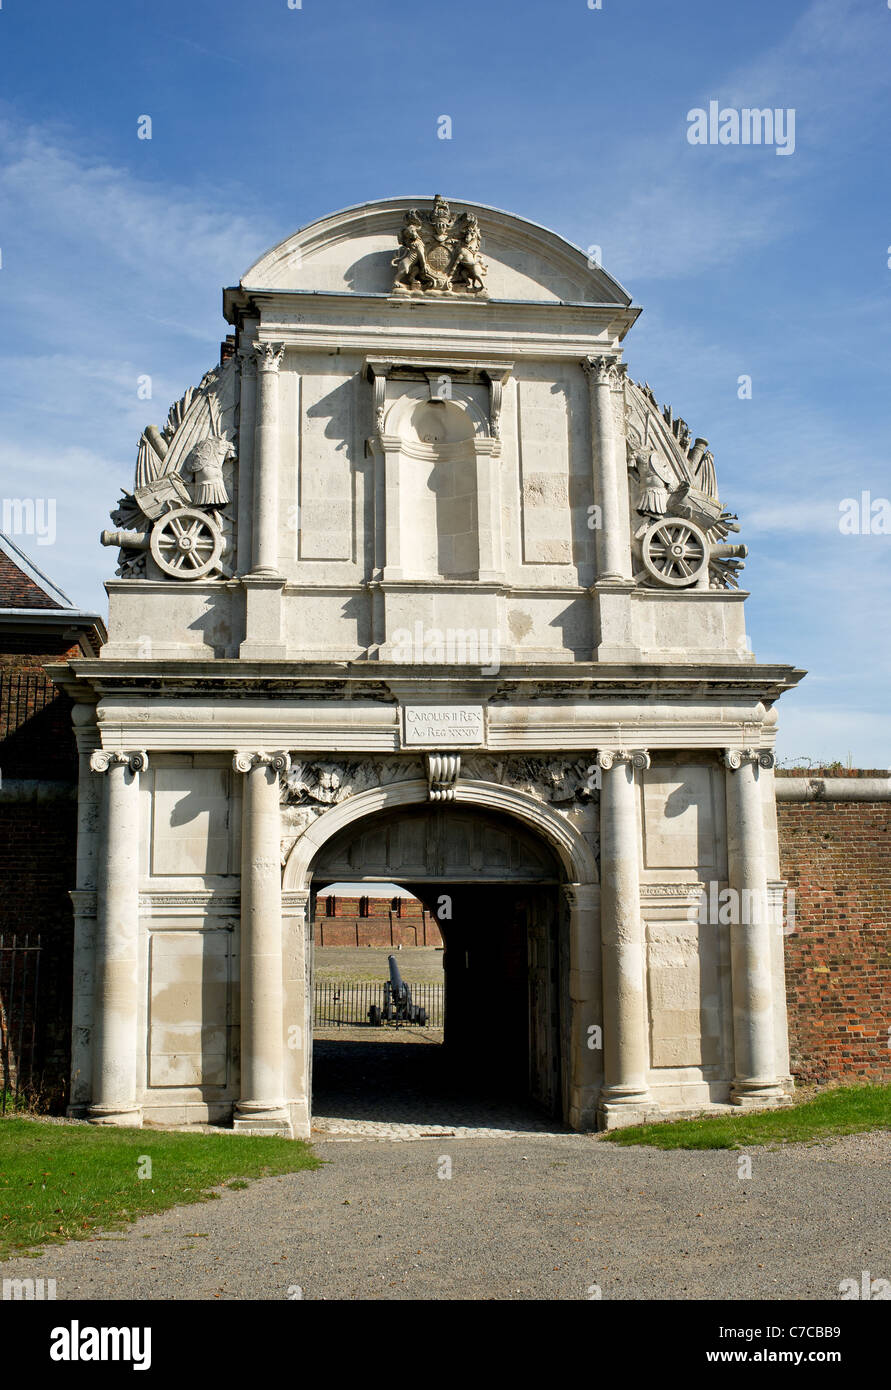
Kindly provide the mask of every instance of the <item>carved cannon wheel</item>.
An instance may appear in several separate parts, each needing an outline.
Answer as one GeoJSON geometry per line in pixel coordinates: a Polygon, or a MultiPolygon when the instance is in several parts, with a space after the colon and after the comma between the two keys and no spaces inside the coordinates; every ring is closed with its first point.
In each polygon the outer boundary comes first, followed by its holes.
{"type": "Polygon", "coordinates": [[[202,512],[192,508],[181,508],[168,512],[155,523],[150,538],[150,547],[152,555],[161,570],[172,578],[192,580],[203,578],[217,568],[223,548],[223,536],[213,521],[202,512]]]}
{"type": "Polygon", "coordinates": [[[642,549],[644,565],[651,576],[663,584],[673,587],[687,587],[694,584],[707,572],[710,552],[709,542],[704,532],[691,521],[667,517],[654,523],[644,535],[642,549]]]}

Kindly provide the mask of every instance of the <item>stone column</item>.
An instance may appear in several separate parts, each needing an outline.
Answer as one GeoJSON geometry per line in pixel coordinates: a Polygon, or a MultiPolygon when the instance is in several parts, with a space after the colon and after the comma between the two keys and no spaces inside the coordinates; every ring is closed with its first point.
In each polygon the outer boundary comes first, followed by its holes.
{"type": "Polygon", "coordinates": [[[245,635],[238,652],[242,660],[285,659],[288,647],[283,639],[282,592],[286,581],[279,568],[279,370],[284,350],[282,343],[258,342],[253,344],[257,373],[255,397],[255,419],[252,464],[251,569],[242,579],[246,594],[245,635]]]}
{"type": "Polygon", "coordinates": [[[94,751],[90,758],[92,771],[105,774],[104,817],[104,846],[97,873],[97,931],[96,936],[92,1098],[86,1117],[97,1123],[140,1126],[143,1118],[137,1102],[138,952],[140,845],[139,773],[148,767],[147,753],[94,751]]]}
{"type": "Polygon", "coordinates": [[[284,1054],[282,906],[280,846],[281,840],[279,774],[290,766],[288,753],[238,752],[233,759],[234,770],[245,774],[242,816],[241,905],[241,1073],[240,1098],[235,1106],[234,1129],[247,1132],[280,1133],[293,1138],[284,1096],[284,1054]]]}
{"type": "Polygon", "coordinates": [[[312,1055],[312,943],[309,916],[309,888],[282,893],[284,981],[284,1092],[294,1138],[310,1137],[310,1110],[312,1055]]]}
{"type": "Polygon", "coordinates": [[[253,466],[253,518],[252,573],[273,576],[279,574],[279,531],[278,520],[279,464],[279,372],[284,350],[284,343],[258,342],[253,345],[256,356],[257,370],[256,415],[253,466]]]}
{"type": "Polygon", "coordinates": [[[241,349],[236,357],[239,380],[238,497],[236,570],[240,575],[250,571],[255,556],[253,532],[253,489],[257,391],[257,360],[254,352],[241,349]]]}
{"type": "Polygon", "coordinates": [[[565,884],[562,889],[570,914],[569,932],[570,944],[570,995],[569,1124],[579,1132],[596,1127],[597,1098],[601,1087],[603,1067],[603,997],[600,961],[599,924],[600,886],[596,884],[565,884]]]}
{"type": "Polygon", "coordinates": [[[648,1075],[649,1053],[646,1030],[645,971],[645,937],[640,905],[640,832],[634,769],[648,769],[651,760],[645,750],[600,751],[597,761],[602,773],[601,802],[601,922],[604,1011],[604,1083],[599,1106],[599,1122],[605,1129],[647,1120],[658,1110],[649,1093],[648,1075]]]}
{"type": "Polygon", "coordinates": [[[594,531],[597,562],[597,583],[628,582],[631,578],[631,561],[627,471],[623,441],[616,428],[612,391],[620,386],[626,368],[613,357],[587,357],[582,364],[589,381],[594,503],[600,507],[600,526],[594,531]]]}
{"type": "Polygon", "coordinates": [[[731,964],[734,1046],[734,1081],[730,1101],[743,1107],[786,1098],[777,1078],[773,1018],[771,913],[768,901],[764,827],[764,804],[759,773],[774,767],[774,754],[766,751],[743,749],[725,751],[729,885],[733,893],[734,912],[731,927],[731,964]]]}

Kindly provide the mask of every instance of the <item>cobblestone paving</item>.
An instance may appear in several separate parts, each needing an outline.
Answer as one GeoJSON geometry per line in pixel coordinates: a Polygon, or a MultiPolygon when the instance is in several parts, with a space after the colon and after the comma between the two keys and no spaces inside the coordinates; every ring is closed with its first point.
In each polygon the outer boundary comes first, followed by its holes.
{"type": "Polygon", "coordinates": [[[315,1034],[313,1081],[313,1142],[365,1139],[414,1140],[436,1137],[473,1138],[519,1138],[540,1135],[575,1137],[566,1128],[522,1101],[489,1094],[466,1076],[455,1075],[443,1048],[436,1046],[443,1034],[433,1029],[392,1028],[370,1041],[367,1029],[328,1029],[315,1034]]]}

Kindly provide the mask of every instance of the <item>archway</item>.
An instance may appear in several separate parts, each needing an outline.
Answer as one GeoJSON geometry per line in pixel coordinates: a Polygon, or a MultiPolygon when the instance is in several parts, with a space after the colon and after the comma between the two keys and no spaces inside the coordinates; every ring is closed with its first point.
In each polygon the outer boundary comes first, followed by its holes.
{"type": "MultiPolygon", "coordinates": [[[[483,783],[459,786],[456,803],[430,804],[425,782],[376,789],[346,801],[320,817],[296,845],[285,870],[285,891],[308,890],[310,911],[317,892],[334,882],[365,884],[395,883],[418,897],[436,917],[445,943],[445,1023],[438,1077],[447,1077],[450,1100],[475,1098],[478,1114],[517,1113],[517,1105],[556,1118],[568,1117],[571,958],[570,915],[562,885],[594,880],[596,873],[590,848],[568,821],[539,800],[520,792],[483,783]]],[[[406,1118],[406,1096],[393,1097],[395,1112],[406,1118]]],[[[319,1065],[336,1052],[327,1041],[319,1053],[319,1065]]],[[[435,1121],[428,1105],[417,1112],[420,1123],[435,1121]]],[[[361,1054],[363,1071],[369,1076],[368,1046],[361,1054]]],[[[320,1096],[325,1095],[322,1072],[316,1073],[320,1096]]],[[[406,1063],[405,1048],[400,1047],[399,1065],[406,1063]]],[[[448,1124],[448,1107],[441,1112],[441,1121],[448,1124]]]]}

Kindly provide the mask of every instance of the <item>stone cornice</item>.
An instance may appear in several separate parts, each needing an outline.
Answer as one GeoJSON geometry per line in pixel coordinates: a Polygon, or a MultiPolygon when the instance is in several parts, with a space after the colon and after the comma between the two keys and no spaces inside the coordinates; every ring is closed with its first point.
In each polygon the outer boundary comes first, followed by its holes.
{"type": "Polygon", "coordinates": [[[294,698],[360,699],[359,689],[372,686],[398,699],[402,688],[420,683],[435,698],[447,699],[456,684],[471,688],[476,699],[497,698],[500,690],[510,684],[512,700],[560,698],[623,697],[652,699],[705,697],[710,700],[733,696],[771,701],[798,684],[806,672],[792,666],[741,664],[704,666],[610,663],[541,664],[533,674],[527,666],[502,665],[496,676],[482,676],[478,667],[450,667],[447,674],[430,667],[381,662],[353,663],[301,663],[297,672],[293,662],[235,660],[72,660],[66,667],[76,679],[72,684],[87,683],[97,694],[170,691],[181,694],[236,690],[242,695],[254,690],[260,695],[293,693],[294,698]]]}
{"type": "Polygon", "coordinates": [[[262,321],[263,329],[287,347],[298,351],[339,350],[367,357],[441,355],[457,360],[464,357],[494,361],[492,317],[496,313],[509,333],[502,362],[545,358],[579,364],[594,342],[603,342],[604,352],[615,351],[640,313],[639,307],[579,301],[490,299],[468,295],[431,299],[405,295],[340,293],[275,289],[237,291],[239,303],[233,306],[233,322],[247,311],[262,321]],[[387,304],[386,322],[380,323],[382,304],[387,304]],[[473,321],[474,308],[481,316],[478,323],[473,321]],[[375,314],[375,326],[370,326],[369,314],[375,314]]]}

